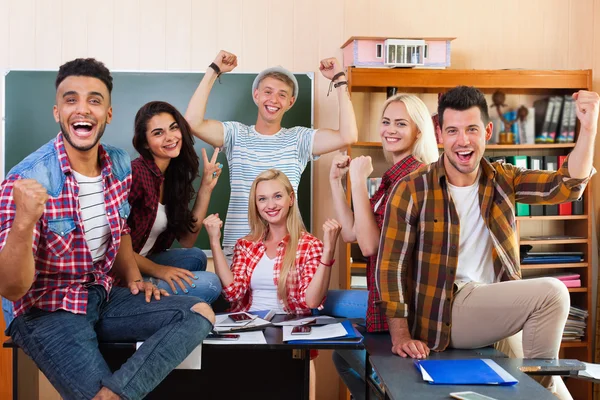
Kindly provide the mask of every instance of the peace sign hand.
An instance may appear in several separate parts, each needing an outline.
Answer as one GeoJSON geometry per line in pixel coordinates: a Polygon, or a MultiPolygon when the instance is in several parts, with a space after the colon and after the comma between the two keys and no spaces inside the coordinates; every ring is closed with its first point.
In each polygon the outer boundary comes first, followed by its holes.
{"type": "Polygon", "coordinates": [[[203,170],[203,175],[201,185],[201,190],[206,190],[212,192],[217,183],[219,177],[222,171],[222,164],[218,163],[217,159],[220,149],[216,148],[209,162],[207,155],[205,148],[202,148],[202,157],[204,165],[203,170]]]}

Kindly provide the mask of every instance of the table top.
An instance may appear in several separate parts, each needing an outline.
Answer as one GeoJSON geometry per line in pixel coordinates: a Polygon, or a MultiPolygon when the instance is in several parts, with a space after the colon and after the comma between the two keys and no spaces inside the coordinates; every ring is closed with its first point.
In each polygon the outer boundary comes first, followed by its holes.
{"type": "MultiPolygon", "coordinates": [[[[263,330],[267,344],[237,344],[234,342],[227,342],[227,344],[204,344],[202,348],[225,350],[291,350],[296,349],[300,350],[321,349],[325,350],[346,349],[364,349],[363,343],[350,342],[341,344],[321,343],[317,342],[308,344],[292,344],[283,342],[282,337],[283,336],[282,329],[278,327],[268,327],[263,330]]],[[[135,343],[108,343],[100,342],[100,348],[121,349],[135,349],[135,343]]],[[[10,339],[2,345],[4,347],[17,347],[10,339]]]]}
{"type": "Polygon", "coordinates": [[[417,399],[421,400],[438,399],[450,399],[449,392],[473,391],[500,400],[507,399],[516,400],[521,399],[556,400],[556,397],[529,376],[519,370],[521,359],[510,359],[492,348],[488,348],[473,350],[460,350],[452,349],[442,352],[431,352],[428,359],[456,359],[479,358],[491,358],[520,382],[513,386],[475,385],[433,385],[423,381],[422,377],[414,365],[414,359],[400,357],[391,353],[391,337],[387,334],[366,334],[364,344],[369,356],[370,362],[383,384],[390,399],[417,399]]]}

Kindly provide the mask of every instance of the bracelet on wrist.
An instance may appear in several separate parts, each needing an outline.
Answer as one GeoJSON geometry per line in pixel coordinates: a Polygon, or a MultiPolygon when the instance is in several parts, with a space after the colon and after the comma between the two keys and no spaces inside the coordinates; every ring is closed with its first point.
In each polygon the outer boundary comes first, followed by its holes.
{"type": "Polygon", "coordinates": [[[320,260],[319,263],[327,267],[332,267],[335,262],[335,259],[332,259],[329,263],[325,263],[320,260]]]}
{"type": "Polygon", "coordinates": [[[219,80],[219,84],[220,82],[221,84],[220,77],[222,73],[218,65],[216,65],[213,61],[209,66],[209,68],[212,68],[215,72],[217,75],[217,79],[219,80]]]}
{"type": "Polygon", "coordinates": [[[343,85],[347,85],[349,83],[346,81],[341,81],[339,82],[338,82],[334,84],[334,88],[337,88],[343,85]]]}

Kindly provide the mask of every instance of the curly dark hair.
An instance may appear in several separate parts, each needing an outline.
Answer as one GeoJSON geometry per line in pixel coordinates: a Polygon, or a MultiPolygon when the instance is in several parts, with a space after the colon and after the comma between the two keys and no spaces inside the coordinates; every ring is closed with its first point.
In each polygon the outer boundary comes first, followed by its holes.
{"type": "Polygon", "coordinates": [[[70,76],[83,76],[97,78],[105,84],[108,90],[109,94],[111,94],[113,86],[112,80],[113,79],[107,67],[101,62],[93,58],[78,58],[62,65],[59,69],[54,86],[57,88],[63,80],[70,76]]]}
{"type": "Polygon", "coordinates": [[[170,114],[175,120],[178,125],[182,135],[182,144],[179,156],[171,160],[164,174],[164,196],[167,219],[167,229],[175,234],[178,239],[187,232],[196,232],[195,227],[196,220],[189,209],[189,204],[196,194],[195,190],[192,184],[194,180],[198,176],[199,166],[199,160],[194,148],[194,140],[189,124],[178,110],[169,103],[158,101],[152,101],[141,107],[136,114],[134,126],[134,136],[132,142],[134,147],[142,157],[148,160],[153,160],[154,158],[148,147],[146,132],[149,120],[156,115],[163,113],[170,114]]]}
{"type": "Polygon", "coordinates": [[[441,96],[438,105],[438,114],[440,127],[443,129],[443,121],[444,111],[448,108],[459,111],[464,111],[474,107],[479,107],[481,114],[481,118],[485,126],[489,123],[488,105],[484,95],[480,90],[474,87],[464,86],[458,86],[453,88],[441,96]]]}

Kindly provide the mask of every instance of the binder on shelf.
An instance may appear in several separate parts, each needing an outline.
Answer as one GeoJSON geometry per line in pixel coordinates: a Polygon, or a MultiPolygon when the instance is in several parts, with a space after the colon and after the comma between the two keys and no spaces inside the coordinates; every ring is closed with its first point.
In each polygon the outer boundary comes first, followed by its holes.
{"type": "Polygon", "coordinates": [[[576,106],[574,101],[571,97],[571,107],[569,115],[568,131],[568,135],[567,142],[572,143],[575,141],[575,131],[577,122],[576,111],[576,106]]]}
{"type": "Polygon", "coordinates": [[[550,97],[546,97],[535,101],[534,103],[535,115],[535,143],[547,143],[548,131],[552,118],[554,107],[554,102],[550,101],[550,97]]]}
{"type": "MultiPolygon", "coordinates": [[[[558,205],[559,216],[560,215],[572,215],[572,202],[565,202],[567,203],[562,203],[558,205]]],[[[559,156],[558,157],[558,164],[559,168],[561,167],[564,162],[567,158],[567,156],[565,155],[561,155],[559,156]]]]}
{"type": "Polygon", "coordinates": [[[456,360],[448,359],[446,360],[415,360],[415,366],[421,372],[423,379],[431,384],[462,385],[500,385],[507,386],[514,385],[519,382],[509,373],[501,367],[494,361],[490,359],[458,359],[456,360]]]}
{"type": "MultiPolygon", "coordinates": [[[[548,171],[558,171],[558,156],[544,156],[544,169],[548,171]]],[[[558,209],[558,205],[544,205],[544,215],[549,216],[554,216],[558,215],[559,210],[558,209]]]]}
{"type": "MultiPolygon", "coordinates": [[[[536,170],[544,170],[544,163],[543,156],[529,156],[529,169],[536,170]]],[[[530,216],[544,216],[544,205],[530,205],[530,216]]]]}
{"type": "Polygon", "coordinates": [[[554,143],[556,139],[557,133],[559,126],[559,122],[561,113],[563,106],[563,97],[559,96],[554,96],[549,100],[554,102],[553,112],[550,124],[548,130],[548,135],[546,139],[546,143],[554,143]]]}
{"type": "MultiPolygon", "coordinates": [[[[529,165],[527,156],[519,155],[514,156],[506,156],[506,162],[511,164],[519,168],[528,169],[529,165]]],[[[515,205],[516,213],[517,216],[530,216],[530,204],[518,203],[518,201],[515,205]]]]}
{"type": "Polygon", "coordinates": [[[563,109],[559,126],[560,127],[558,133],[557,137],[556,142],[561,143],[567,143],[569,139],[569,127],[570,121],[571,109],[574,105],[574,103],[571,95],[565,95],[563,102],[563,109]]]}
{"type": "Polygon", "coordinates": [[[584,198],[583,193],[579,199],[572,202],[572,214],[575,215],[584,215],[584,198]]]}

